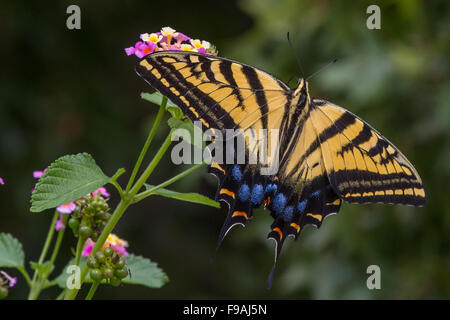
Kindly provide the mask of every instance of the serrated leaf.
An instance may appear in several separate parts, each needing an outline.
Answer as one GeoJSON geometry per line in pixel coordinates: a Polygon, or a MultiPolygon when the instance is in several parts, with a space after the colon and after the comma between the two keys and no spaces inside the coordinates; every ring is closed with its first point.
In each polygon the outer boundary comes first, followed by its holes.
{"type": "MultiPolygon", "coordinates": [[[[210,206],[217,208],[220,208],[220,204],[218,202],[198,193],[182,193],[170,190],[163,188],[161,188],[153,192],[157,195],[189,202],[202,204],[210,206]]],[[[147,184],[144,184],[146,190],[152,189],[155,186],[147,184]]]]}
{"type": "Polygon", "coordinates": [[[64,204],[82,197],[104,185],[110,181],[109,177],[105,175],[90,154],[84,153],[63,156],[52,163],[40,178],[31,197],[31,212],[38,212],[64,204]]]}
{"type": "Polygon", "coordinates": [[[123,283],[132,284],[137,284],[146,286],[152,288],[159,288],[169,281],[168,276],[159,268],[155,262],[151,262],[150,260],[141,256],[137,256],[130,254],[126,259],[126,267],[131,271],[129,276],[121,280],[123,283]]]}
{"type": "Polygon", "coordinates": [[[203,150],[205,146],[205,142],[203,139],[203,134],[200,128],[196,126],[188,119],[184,121],[176,118],[172,116],[168,121],[169,127],[174,130],[172,134],[182,138],[183,140],[192,145],[203,150]],[[175,129],[183,129],[179,131],[175,129]],[[183,130],[187,130],[184,133],[183,130]]]}
{"type": "Polygon", "coordinates": [[[0,233],[0,267],[24,267],[25,254],[23,250],[22,244],[15,238],[10,234],[4,233],[0,233]]]}
{"type": "MultiPolygon", "coordinates": [[[[159,92],[157,91],[151,94],[149,93],[141,93],[141,98],[148,101],[153,103],[159,106],[162,104],[163,97],[165,97],[159,92]]],[[[170,100],[168,99],[165,109],[174,117],[178,119],[181,119],[184,115],[181,109],[170,100]]]]}

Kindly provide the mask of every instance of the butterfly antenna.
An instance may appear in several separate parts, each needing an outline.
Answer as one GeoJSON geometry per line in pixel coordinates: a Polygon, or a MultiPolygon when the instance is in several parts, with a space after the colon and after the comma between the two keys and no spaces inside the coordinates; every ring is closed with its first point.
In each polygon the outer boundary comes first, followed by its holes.
{"type": "Polygon", "coordinates": [[[336,62],[337,62],[338,59],[334,59],[334,60],[330,62],[326,65],[322,67],[311,75],[306,78],[306,80],[309,80],[310,79],[322,71],[330,66],[336,62]]]}
{"type": "Polygon", "coordinates": [[[291,33],[287,32],[287,39],[291,49],[296,59],[298,66],[300,70],[301,74],[304,74],[303,70],[301,66],[300,61],[297,55],[296,54],[291,41],[290,38],[290,34],[291,33]]]}

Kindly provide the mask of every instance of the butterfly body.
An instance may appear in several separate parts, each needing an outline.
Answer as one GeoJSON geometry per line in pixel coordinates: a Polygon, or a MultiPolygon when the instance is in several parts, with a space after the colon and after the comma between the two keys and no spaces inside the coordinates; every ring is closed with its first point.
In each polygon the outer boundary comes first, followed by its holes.
{"type": "Polygon", "coordinates": [[[253,217],[253,209],[264,206],[274,219],[268,237],[276,241],[276,260],[287,236],[298,237],[304,226],[310,224],[320,227],[325,217],[338,212],[343,201],[359,203],[399,203],[419,206],[425,204],[426,198],[421,179],[413,166],[397,148],[368,124],[350,112],[325,100],[310,97],[307,80],[299,79],[296,89],[292,89],[276,78],[256,68],[230,60],[213,56],[176,51],[165,51],[151,54],[141,60],[136,67],[137,73],[156,89],[180,107],[192,121],[202,121],[204,130],[213,129],[224,132],[228,129],[240,129],[243,133],[268,129],[268,141],[277,134],[278,138],[275,143],[278,154],[277,167],[271,174],[264,174],[262,164],[250,164],[248,160],[253,151],[249,144],[245,144],[245,163],[238,163],[234,154],[232,163],[211,162],[208,171],[218,177],[219,183],[216,198],[227,203],[229,207],[228,214],[219,236],[219,246],[229,229],[238,224],[243,225],[253,217]]]}

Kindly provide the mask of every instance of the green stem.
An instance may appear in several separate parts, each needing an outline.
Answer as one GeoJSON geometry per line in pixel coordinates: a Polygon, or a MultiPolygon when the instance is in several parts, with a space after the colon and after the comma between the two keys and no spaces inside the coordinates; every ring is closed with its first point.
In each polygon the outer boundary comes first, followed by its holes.
{"type": "Polygon", "coordinates": [[[183,178],[193,172],[206,165],[206,163],[200,163],[186,170],[181,173],[162,183],[150,189],[145,191],[138,194],[134,197],[133,202],[134,203],[138,202],[149,196],[153,194],[158,190],[167,186],[183,178]]]}
{"type": "Polygon", "coordinates": [[[42,288],[45,289],[46,289],[53,286],[58,285],[58,282],[56,281],[50,281],[52,282],[47,282],[47,284],[42,288]]]}
{"type": "MultiPolygon", "coordinates": [[[[56,284],[56,282],[50,282],[46,281],[51,273],[47,273],[43,278],[41,277],[37,283],[35,287],[34,294],[32,298],[33,299],[37,299],[39,295],[42,290],[47,288],[56,284]]],[[[59,251],[60,246],[63,238],[65,229],[61,229],[58,233],[58,234],[50,260],[49,264],[53,265],[59,251]]],[[[68,218],[68,215],[63,215],[62,222],[65,226],[68,218]]]]}
{"type": "Polygon", "coordinates": [[[123,194],[123,191],[121,187],[117,182],[118,181],[111,180],[109,183],[113,185],[117,190],[118,191],[120,196],[124,195],[123,194]]]}
{"type": "Polygon", "coordinates": [[[108,182],[111,184],[117,189],[121,197],[122,197],[123,193],[123,191],[121,187],[117,181],[117,180],[125,171],[125,169],[121,168],[110,178],[112,179],[108,182]]]}
{"type": "Polygon", "coordinates": [[[89,291],[85,299],[86,300],[91,300],[98,287],[100,283],[100,281],[96,281],[94,282],[93,282],[89,291]]]}
{"type": "Polygon", "coordinates": [[[59,213],[56,209],[49,229],[49,230],[44,246],[39,259],[38,262],[38,264],[42,264],[44,261],[51,243],[55,230],[55,224],[57,219],[59,215],[59,213]]]}
{"type": "Polygon", "coordinates": [[[25,268],[21,266],[17,266],[19,267],[16,267],[21,273],[24,277],[29,287],[31,288],[32,284],[30,277],[25,268]]]}
{"type": "MultiPolygon", "coordinates": [[[[50,263],[53,264],[56,259],[58,253],[60,248],[65,231],[65,227],[58,232],[58,234],[55,245],[53,250],[52,255],[50,259],[50,263]]],[[[66,227],[67,218],[68,220],[69,214],[68,216],[67,214],[63,216],[63,220],[62,222],[66,227]]]]}
{"type": "Polygon", "coordinates": [[[75,265],[78,266],[79,266],[80,258],[81,260],[81,255],[84,244],[87,238],[80,236],[79,237],[77,244],[75,256],[75,265]]]}
{"type": "Polygon", "coordinates": [[[162,158],[165,153],[169,147],[171,143],[171,142],[172,130],[168,135],[155,156],[137,181],[135,185],[133,186],[129,192],[129,196],[132,200],[137,193],[142,187],[147,180],[150,175],[153,171],[162,158]]]}
{"type": "MultiPolygon", "coordinates": [[[[41,265],[43,263],[46,256],[52,240],[55,230],[55,224],[57,219],[59,215],[59,211],[55,210],[50,226],[45,243],[38,261],[38,265],[41,265]]],[[[36,288],[36,282],[38,278],[38,270],[36,269],[33,275],[33,280],[32,278],[28,299],[36,299],[36,290],[39,288],[36,288]]]]}
{"type": "Polygon", "coordinates": [[[162,102],[159,109],[151,130],[143,147],[137,161],[133,170],[129,181],[126,188],[126,192],[128,192],[134,182],[135,178],[144,158],[145,154],[146,154],[151,142],[152,141],[157,129],[162,118],[168,101],[166,97],[163,97],[162,102]]]}

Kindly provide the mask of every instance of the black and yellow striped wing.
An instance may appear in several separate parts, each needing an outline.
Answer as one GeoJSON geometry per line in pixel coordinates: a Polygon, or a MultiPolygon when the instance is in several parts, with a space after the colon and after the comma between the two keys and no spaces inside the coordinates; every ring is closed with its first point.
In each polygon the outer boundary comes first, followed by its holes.
{"type": "MultiPolygon", "coordinates": [[[[316,145],[320,144],[324,165],[331,185],[340,198],[348,202],[365,203],[391,203],[395,204],[424,205],[426,201],[425,192],[421,179],[415,168],[397,148],[368,124],[347,110],[321,99],[314,99],[311,107],[310,118],[316,132],[316,145]]],[[[315,146],[305,152],[307,153],[313,151],[315,146]]]]}
{"type": "Polygon", "coordinates": [[[226,59],[207,55],[177,51],[161,51],[149,55],[142,59],[136,67],[137,73],[163,94],[180,107],[187,116],[193,121],[201,121],[204,129],[214,128],[219,130],[240,128],[244,130],[251,127],[255,130],[263,128],[275,128],[280,126],[286,106],[289,105],[291,89],[282,82],[266,73],[249,66],[226,59]]]}

